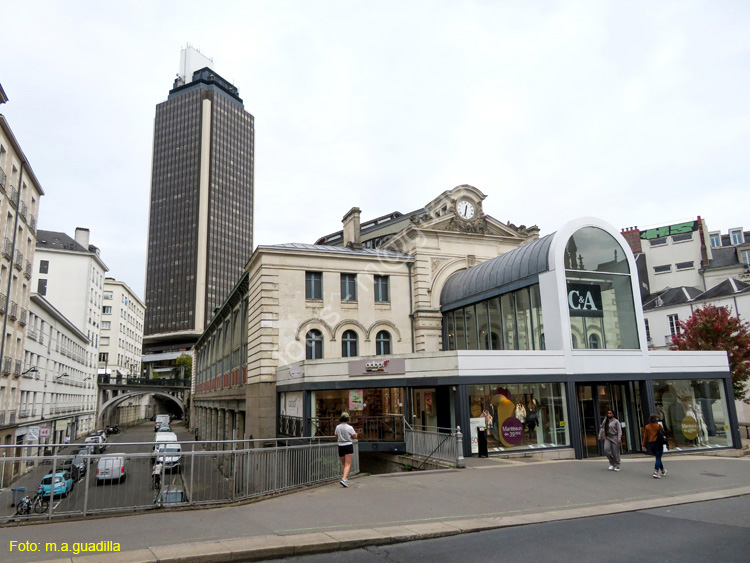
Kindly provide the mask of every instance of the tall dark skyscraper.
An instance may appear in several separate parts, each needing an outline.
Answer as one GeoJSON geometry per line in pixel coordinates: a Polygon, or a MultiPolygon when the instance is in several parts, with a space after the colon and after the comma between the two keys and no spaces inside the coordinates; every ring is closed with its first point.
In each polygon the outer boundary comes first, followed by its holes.
{"type": "Polygon", "coordinates": [[[214,310],[221,305],[239,278],[252,251],[254,186],[254,117],[245,110],[237,88],[204,64],[211,62],[189,46],[183,51],[181,69],[167,100],[156,107],[154,135],[145,298],[146,308],[144,339],[144,354],[190,348],[204,329],[214,310]]]}

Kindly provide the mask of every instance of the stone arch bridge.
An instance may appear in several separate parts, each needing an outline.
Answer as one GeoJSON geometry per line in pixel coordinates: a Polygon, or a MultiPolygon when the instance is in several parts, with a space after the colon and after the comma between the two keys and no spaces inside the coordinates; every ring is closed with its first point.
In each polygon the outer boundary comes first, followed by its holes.
{"type": "Polygon", "coordinates": [[[150,395],[170,401],[177,406],[183,415],[187,416],[187,403],[189,398],[191,379],[145,379],[133,377],[102,375],[98,375],[97,415],[97,427],[103,427],[103,422],[113,409],[126,400],[137,396],[150,395]]]}

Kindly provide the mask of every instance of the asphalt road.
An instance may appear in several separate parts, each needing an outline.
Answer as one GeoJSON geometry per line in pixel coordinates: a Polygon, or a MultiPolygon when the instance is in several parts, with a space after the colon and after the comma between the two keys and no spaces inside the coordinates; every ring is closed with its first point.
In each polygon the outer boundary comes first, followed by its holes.
{"type": "Polygon", "coordinates": [[[719,561],[723,563],[746,562],[750,559],[750,495],[735,498],[674,506],[621,514],[522,526],[405,543],[276,560],[280,563],[397,563],[457,561],[465,560],[490,562],[499,561],[519,562],[538,561],[553,561],[557,563],[581,563],[591,561],[611,563],[642,561],[686,563],[719,561]]]}

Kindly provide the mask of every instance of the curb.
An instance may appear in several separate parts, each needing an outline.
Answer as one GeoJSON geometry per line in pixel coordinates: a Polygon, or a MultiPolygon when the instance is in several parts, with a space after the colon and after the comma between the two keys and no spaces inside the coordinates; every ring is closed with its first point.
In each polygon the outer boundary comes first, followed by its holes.
{"type": "Polygon", "coordinates": [[[93,555],[47,560],[43,563],[217,563],[237,561],[255,561],[355,549],[369,546],[393,544],[524,525],[623,513],[698,502],[750,495],[750,486],[717,491],[705,492],[667,498],[660,498],[510,516],[480,518],[360,529],[319,532],[284,536],[272,535],[180,544],[121,552],[109,552],[93,555]]]}

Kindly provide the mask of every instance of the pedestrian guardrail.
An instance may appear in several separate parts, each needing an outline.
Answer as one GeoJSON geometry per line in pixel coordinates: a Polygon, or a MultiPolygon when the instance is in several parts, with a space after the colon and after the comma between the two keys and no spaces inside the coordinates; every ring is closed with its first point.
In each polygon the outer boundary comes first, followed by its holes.
{"type": "MultiPolygon", "coordinates": [[[[267,496],[341,478],[341,468],[335,437],[288,439],[215,441],[159,443],[161,449],[155,450],[156,442],[121,442],[109,444],[104,452],[75,455],[76,451],[86,449],[90,444],[57,444],[45,445],[53,455],[37,456],[12,456],[18,446],[0,446],[5,455],[0,463],[9,467],[15,464],[33,468],[14,483],[14,490],[25,487],[25,494],[34,497],[46,476],[48,483],[42,490],[42,496],[49,502],[44,511],[18,509],[17,499],[4,494],[0,512],[0,524],[75,516],[80,517],[109,512],[130,512],[183,506],[220,504],[267,496]],[[158,483],[156,487],[152,478],[156,461],[160,462],[158,483]]],[[[350,474],[359,473],[358,447],[356,443],[350,474]]]]}
{"type": "Polygon", "coordinates": [[[455,429],[447,428],[422,426],[414,428],[405,422],[405,429],[404,429],[406,453],[425,458],[422,465],[429,459],[433,459],[454,464],[458,467],[465,467],[465,461],[463,455],[463,437],[459,426],[455,429]]]}

